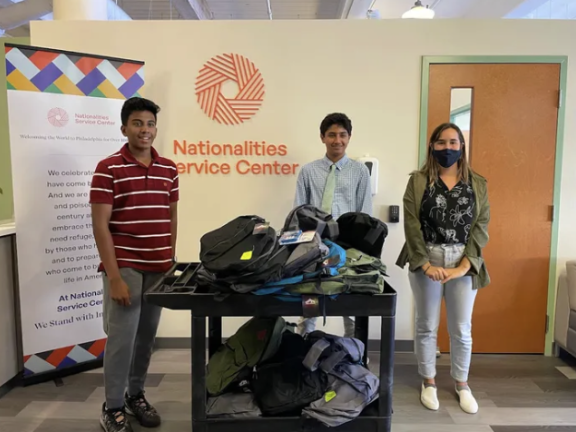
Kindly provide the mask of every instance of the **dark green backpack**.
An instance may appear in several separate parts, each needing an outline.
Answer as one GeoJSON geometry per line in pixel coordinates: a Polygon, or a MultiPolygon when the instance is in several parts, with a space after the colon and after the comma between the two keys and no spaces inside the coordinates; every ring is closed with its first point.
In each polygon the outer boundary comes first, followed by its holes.
{"type": "Polygon", "coordinates": [[[380,272],[383,276],[387,276],[387,267],[380,259],[369,255],[355,248],[350,248],[346,250],[346,262],[345,267],[355,270],[358,274],[363,273],[368,273],[374,271],[380,272]]]}
{"type": "Polygon", "coordinates": [[[209,360],[207,369],[206,384],[208,393],[213,397],[223,393],[256,365],[269,359],[278,351],[282,340],[282,335],[287,329],[287,325],[283,317],[263,318],[254,317],[239,328],[237,332],[218,348],[209,360]]]}

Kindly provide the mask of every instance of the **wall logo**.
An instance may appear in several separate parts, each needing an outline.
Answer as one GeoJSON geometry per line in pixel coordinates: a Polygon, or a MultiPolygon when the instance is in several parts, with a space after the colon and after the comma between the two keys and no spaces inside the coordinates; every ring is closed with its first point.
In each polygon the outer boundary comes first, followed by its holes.
{"type": "Polygon", "coordinates": [[[54,108],[49,111],[47,116],[48,120],[53,126],[58,127],[62,127],[66,125],[69,121],[69,117],[67,113],[64,109],[58,108],[54,108]]]}
{"type": "Polygon", "coordinates": [[[222,54],[211,59],[202,67],[196,80],[196,85],[195,89],[198,102],[205,113],[212,119],[222,124],[231,125],[243,123],[253,117],[258,111],[263,101],[264,93],[264,83],[261,73],[249,59],[237,54],[222,54]],[[235,86],[233,98],[223,94],[223,88],[226,84],[235,86]]]}

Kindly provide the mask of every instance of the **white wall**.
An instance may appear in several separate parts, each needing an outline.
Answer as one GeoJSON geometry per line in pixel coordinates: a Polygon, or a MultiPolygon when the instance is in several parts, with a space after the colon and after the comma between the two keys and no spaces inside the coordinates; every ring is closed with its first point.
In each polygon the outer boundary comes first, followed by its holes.
{"type": "MultiPolygon", "coordinates": [[[[421,62],[423,55],[569,55],[576,60],[576,27],[573,22],[440,20],[434,21],[401,21],[352,20],[348,21],[270,21],[75,22],[32,22],[32,45],[43,46],[142,60],[146,62],[146,96],[156,100],[164,109],[159,121],[160,134],[156,144],[169,156],[173,139],[236,141],[254,139],[285,143],[289,148],[288,161],[303,163],[322,156],[323,149],[318,137],[318,126],[324,115],[333,111],[345,111],[352,119],[355,127],[349,149],[352,157],[368,153],[379,158],[381,167],[380,192],[375,198],[375,214],[385,219],[388,205],[401,203],[409,172],[416,168],[419,130],[421,62]],[[232,127],[219,126],[201,113],[194,96],[194,83],[197,72],[205,60],[223,52],[235,52],[246,56],[261,68],[266,84],[266,99],[260,112],[249,124],[232,127]]],[[[180,260],[198,260],[198,237],[241,213],[257,213],[268,217],[276,228],[280,226],[292,202],[296,178],[235,176],[231,178],[183,176],[178,255],[180,260]]],[[[576,68],[569,70],[560,221],[559,266],[576,255],[575,226],[572,222],[576,216],[576,171],[572,168],[576,163],[576,68]]],[[[406,272],[393,265],[403,242],[402,225],[391,225],[383,256],[390,269],[390,282],[398,292],[396,339],[412,339],[413,329],[412,299],[406,272]]],[[[165,311],[158,336],[186,336],[190,334],[188,314],[165,311]]],[[[237,328],[238,319],[225,322],[225,333],[229,334],[237,328]]],[[[342,320],[332,318],[329,331],[339,331],[342,320]]],[[[378,337],[379,331],[373,327],[370,337],[378,337]]]]}

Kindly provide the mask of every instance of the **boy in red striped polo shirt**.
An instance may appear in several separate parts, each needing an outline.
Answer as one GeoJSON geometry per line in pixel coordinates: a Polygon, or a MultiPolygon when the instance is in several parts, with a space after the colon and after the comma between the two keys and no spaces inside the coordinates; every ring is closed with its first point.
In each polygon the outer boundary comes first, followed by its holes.
{"type": "Polygon", "coordinates": [[[95,239],[100,254],[104,288],[103,303],[104,330],[108,335],[104,359],[105,402],[103,406],[100,422],[106,432],[132,432],[126,413],[133,415],[143,427],[157,427],[160,423],[160,416],[144,397],[144,385],[162,308],[145,302],[144,295],[173,264],[177,230],[177,204],[179,197],[178,173],[174,162],[160,156],[152,146],[157,133],[157,115],[160,109],[154,102],[142,98],[131,98],[124,103],[121,113],[122,131],[128,142],[116,153],[99,162],[92,180],[90,196],[95,239]]]}

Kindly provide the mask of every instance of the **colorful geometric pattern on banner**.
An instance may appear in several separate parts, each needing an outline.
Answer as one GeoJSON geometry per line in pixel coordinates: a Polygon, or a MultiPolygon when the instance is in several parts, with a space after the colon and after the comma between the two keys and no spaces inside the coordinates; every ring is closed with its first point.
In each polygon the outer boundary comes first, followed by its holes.
{"type": "Polygon", "coordinates": [[[7,89],[13,90],[39,92],[116,99],[127,99],[134,96],[139,97],[144,83],[143,64],[118,60],[111,60],[78,54],[56,52],[34,48],[30,48],[6,46],[5,51],[7,89]]]}
{"type": "Polygon", "coordinates": [[[24,378],[34,374],[43,373],[66,368],[79,364],[100,359],[103,357],[106,343],[106,339],[102,339],[95,341],[56,349],[24,357],[24,378]]]}

